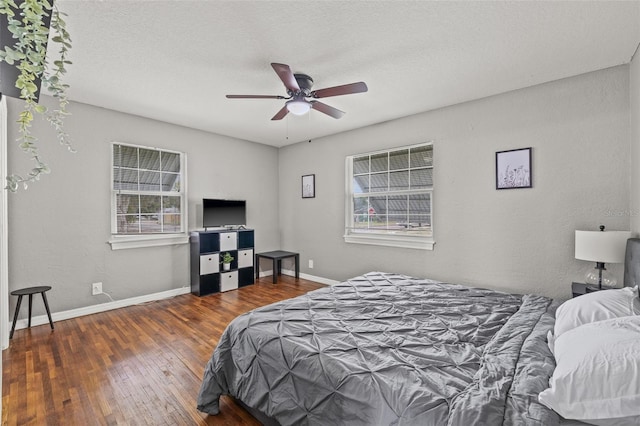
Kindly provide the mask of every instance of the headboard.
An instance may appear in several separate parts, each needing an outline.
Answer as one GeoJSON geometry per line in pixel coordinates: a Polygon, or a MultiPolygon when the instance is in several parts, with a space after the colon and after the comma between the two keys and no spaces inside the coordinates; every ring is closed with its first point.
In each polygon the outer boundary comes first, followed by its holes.
{"type": "Polygon", "coordinates": [[[631,287],[640,284],[640,238],[631,238],[627,240],[627,242],[624,269],[624,286],[628,286],[631,287]]]}

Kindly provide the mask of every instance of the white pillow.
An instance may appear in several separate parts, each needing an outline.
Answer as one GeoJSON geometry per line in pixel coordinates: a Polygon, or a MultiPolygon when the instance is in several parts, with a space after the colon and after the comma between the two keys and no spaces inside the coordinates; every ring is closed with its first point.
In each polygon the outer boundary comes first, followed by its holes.
{"type": "Polygon", "coordinates": [[[556,368],[549,382],[550,387],[539,394],[539,401],[565,418],[578,420],[597,425],[640,425],[640,316],[636,315],[590,323],[580,326],[561,334],[555,341],[556,368]]]}
{"type": "Polygon", "coordinates": [[[562,304],[556,311],[556,321],[554,329],[555,339],[564,333],[583,324],[604,320],[634,315],[640,315],[640,300],[638,297],[638,286],[634,287],[625,287],[620,289],[604,290],[585,294],[567,301],[562,304]]]}

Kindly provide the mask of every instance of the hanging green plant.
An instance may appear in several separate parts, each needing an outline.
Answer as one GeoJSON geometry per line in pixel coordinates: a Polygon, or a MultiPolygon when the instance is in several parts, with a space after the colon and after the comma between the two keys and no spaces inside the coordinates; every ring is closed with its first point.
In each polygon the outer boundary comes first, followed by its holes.
{"type": "Polygon", "coordinates": [[[6,17],[8,29],[15,41],[12,46],[6,46],[4,50],[0,50],[0,61],[16,67],[19,73],[14,85],[20,92],[20,99],[24,100],[24,105],[17,122],[19,126],[19,136],[17,140],[21,149],[30,156],[37,165],[25,176],[14,174],[7,176],[7,188],[15,193],[21,183],[26,190],[29,182],[37,181],[43,173],[49,173],[49,167],[40,158],[36,138],[31,132],[32,123],[36,114],[43,115],[55,130],[59,142],[74,153],[68,134],[64,130],[64,119],[69,114],[66,108],[69,103],[66,92],[69,86],[62,82],[67,66],[72,63],[67,59],[72,43],[63,18],[64,14],[49,0],[0,0],[0,14],[6,17]],[[57,108],[49,110],[44,106],[38,104],[38,79],[51,95],[58,100],[57,108]],[[50,31],[53,31],[51,41],[59,46],[57,59],[50,65],[46,59],[50,31]]]}

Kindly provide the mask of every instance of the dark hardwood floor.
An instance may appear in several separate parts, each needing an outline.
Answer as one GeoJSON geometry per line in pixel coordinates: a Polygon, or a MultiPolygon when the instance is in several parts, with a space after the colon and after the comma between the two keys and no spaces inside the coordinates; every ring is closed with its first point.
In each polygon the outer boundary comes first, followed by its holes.
{"type": "Polygon", "coordinates": [[[253,286],[200,298],[190,294],[92,315],[56,322],[54,331],[50,331],[49,324],[16,331],[8,349],[3,352],[3,366],[2,425],[260,425],[248,413],[228,397],[221,397],[221,413],[216,416],[208,416],[196,410],[196,400],[205,366],[227,324],[238,315],[254,308],[299,295],[323,286],[313,282],[281,275],[277,285],[271,284],[271,276],[260,280],[253,286]]]}

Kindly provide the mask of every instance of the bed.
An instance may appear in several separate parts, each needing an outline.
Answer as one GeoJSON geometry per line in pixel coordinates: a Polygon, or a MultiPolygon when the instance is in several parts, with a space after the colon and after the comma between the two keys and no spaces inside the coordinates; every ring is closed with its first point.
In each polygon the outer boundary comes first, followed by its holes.
{"type": "MultiPolygon", "coordinates": [[[[541,296],[512,294],[383,272],[372,272],[311,293],[263,307],[239,316],[228,325],[206,367],[197,403],[199,411],[215,415],[219,412],[219,396],[233,396],[265,423],[294,425],[548,425],[564,424],[553,404],[539,402],[539,395],[549,387],[556,365],[551,345],[558,302],[541,296]]],[[[579,296],[587,301],[595,296],[579,296]]],[[[555,340],[562,345],[566,337],[555,340]]]]}

